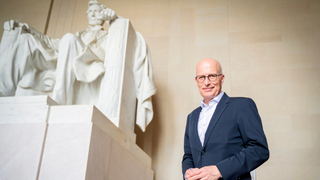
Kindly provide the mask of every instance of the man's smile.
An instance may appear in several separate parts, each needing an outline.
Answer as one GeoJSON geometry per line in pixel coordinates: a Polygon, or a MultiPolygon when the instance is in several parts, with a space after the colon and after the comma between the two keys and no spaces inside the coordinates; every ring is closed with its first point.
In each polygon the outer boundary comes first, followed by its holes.
{"type": "Polygon", "coordinates": [[[210,91],[215,87],[207,87],[202,89],[205,91],[210,91]]]}

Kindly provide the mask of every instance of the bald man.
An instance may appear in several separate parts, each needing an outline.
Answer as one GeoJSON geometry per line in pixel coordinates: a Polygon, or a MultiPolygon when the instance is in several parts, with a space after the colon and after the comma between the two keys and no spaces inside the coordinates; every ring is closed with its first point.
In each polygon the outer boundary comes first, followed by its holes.
{"type": "Polygon", "coordinates": [[[185,180],[216,180],[220,179],[227,180],[251,180],[250,172],[265,162],[269,157],[269,152],[267,142],[257,108],[253,100],[249,98],[236,98],[230,97],[222,91],[222,86],[225,78],[220,63],[216,60],[207,58],[200,61],[196,68],[196,74],[195,81],[203,100],[200,107],[197,108],[188,115],[185,133],[184,146],[184,154],[182,164],[182,169],[185,180]]]}

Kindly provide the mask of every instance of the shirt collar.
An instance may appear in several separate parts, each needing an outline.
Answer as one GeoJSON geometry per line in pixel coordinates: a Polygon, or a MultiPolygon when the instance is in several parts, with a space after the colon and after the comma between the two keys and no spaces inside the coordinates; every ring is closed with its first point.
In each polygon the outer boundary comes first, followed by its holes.
{"type": "MultiPolygon", "coordinates": [[[[223,90],[219,95],[214,98],[209,102],[209,106],[213,106],[215,103],[218,104],[224,94],[223,90]]],[[[201,102],[201,108],[204,108],[208,106],[206,103],[205,104],[203,99],[201,102]]]]}

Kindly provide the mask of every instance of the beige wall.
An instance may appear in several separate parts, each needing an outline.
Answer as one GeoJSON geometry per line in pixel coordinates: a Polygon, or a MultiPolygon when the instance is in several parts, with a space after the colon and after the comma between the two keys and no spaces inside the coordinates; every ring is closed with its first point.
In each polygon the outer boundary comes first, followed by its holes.
{"type": "MultiPolygon", "coordinates": [[[[168,179],[172,180],[181,179],[181,160],[183,152],[183,136],[187,114],[200,104],[201,98],[194,82],[195,66],[200,59],[207,57],[215,58],[221,62],[226,78],[223,90],[230,96],[245,96],[253,98],[257,104],[268,140],[271,153],[269,161],[260,167],[257,172],[257,180],[282,179],[320,179],[320,173],[320,40],[320,1],[315,0],[137,0],[100,0],[123,17],[130,19],[135,29],[145,37],[151,50],[154,72],[154,79],[159,92],[153,99],[155,117],[145,133],[137,129],[137,143],[152,157],[156,180],[168,179]]],[[[87,22],[86,18],[87,0],[54,0],[48,33],[52,37],[61,38],[63,34],[70,32],[74,33],[87,27],[87,22]]],[[[50,0],[0,0],[0,23],[10,19],[16,19],[28,23],[43,33],[50,4],[50,0]],[[18,6],[17,14],[13,11],[18,6]]]]}
{"type": "Polygon", "coordinates": [[[51,0],[0,0],[0,39],[2,39],[3,27],[4,22],[11,20],[18,20],[29,24],[33,27],[39,31],[43,33],[45,32],[45,28],[48,18],[49,11],[51,2],[51,0]]]}

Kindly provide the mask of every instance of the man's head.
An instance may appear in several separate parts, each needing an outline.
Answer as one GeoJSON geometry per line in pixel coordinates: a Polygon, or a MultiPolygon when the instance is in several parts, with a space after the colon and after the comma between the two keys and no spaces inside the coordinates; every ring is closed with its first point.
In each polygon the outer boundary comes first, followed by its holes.
{"type": "Polygon", "coordinates": [[[196,68],[196,76],[195,80],[197,84],[199,91],[201,95],[204,99],[204,103],[209,104],[210,100],[211,100],[221,93],[222,85],[224,81],[224,77],[220,63],[216,60],[208,58],[201,60],[198,64],[196,68]]]}
{"type": "Polygon", "coordinates": [[[106,9],[106,7],[99,2],[94,0],[93,1],[89,1],[88,5],[87,16],[89,21],[89,25],[93,26],[96,25],[101,25],[101,27],[104,23],[104,21],[101,16],[102,15],[100,15],[103,9],[106,9]]]}

